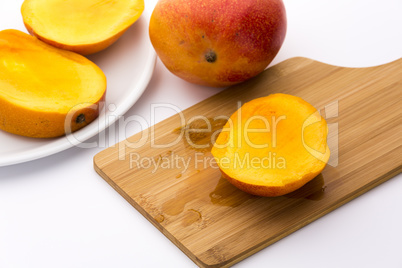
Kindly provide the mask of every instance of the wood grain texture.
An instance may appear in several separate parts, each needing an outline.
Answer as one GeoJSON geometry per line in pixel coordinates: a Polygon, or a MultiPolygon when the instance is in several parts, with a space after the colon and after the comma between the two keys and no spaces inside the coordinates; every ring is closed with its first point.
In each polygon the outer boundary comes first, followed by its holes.
{"type": "Polygon", "coordinates": [[[328,65],[304,58],[292,58],[270,68],[252,80],[227,89],[183,111],[182,117],[175,115],[138,134],[97,154],[94,159],[95,169],[105,180],[198,265],[202,267],[228,267],[304,226],[401,172],[401,135],[402,59],[378,67],[362,68],[345,68],[328,65]],[[222,127],[225,118],[238,109],[238,105],[256,98],[279,92],[299,96],[318,108],[327,119],[330,133],[328,139],[332,155],[329,164],[320,175],[297,191],[284,196],[272,198],[255,197],[242,192],[223,179],[210,154],[211,136],[222,127]],[[208,125],[200,116],[207,118],[211,125],[209,130],[202,132],[198,131],[208,125]],[[206,148],[193,148],[198,144],[206,148]],[[152,162],[161,164],[158,169],[152,162]],[[157,148],[168,143],[167,148],[157,148]],[[188,168],[183,166],[188,160],[188,168]]]}

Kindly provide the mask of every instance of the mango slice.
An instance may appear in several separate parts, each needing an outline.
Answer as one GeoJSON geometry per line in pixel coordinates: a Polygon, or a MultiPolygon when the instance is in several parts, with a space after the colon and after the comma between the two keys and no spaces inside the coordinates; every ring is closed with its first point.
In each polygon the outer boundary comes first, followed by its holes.
{"type": "Polygon", "coordinates": [[[329,159],[330,153],[327,143],[327,125],[325,120],[313,106],[300,98],[285,94],[274,94],[269,96],[256,99],[244,104],[240,109],[233,114],[223,128],[212,149],[212,153],[223,175],[227,180],[240,189],[251,194],[262,196],[280,196],[291,192],[301,187],[320,173],[324,168],[329,159]]]}
{"type": "Polygon", "coordinates": [[[105,97],[106,87],[106,77],[100,68],[84,57],[78,54],[53,47],[28,34],[15,30],[2,30],[0,34],[0,129],[16,134],[25,136],[46,138],[60,136],[66,133],[78,130],[91,122],[98,116],[105,97]]]}
{"type": "Polygon", "coordinates": [[[114,43],[140,16],[144,9],[144,0],[71,0],[67,1],[63,0],[25,0],[21,8],[21,11],[24,23],[28,31],[43,41],[57,47],[76,52],[83,55],[95,53],[104,49],[114,43]]]}

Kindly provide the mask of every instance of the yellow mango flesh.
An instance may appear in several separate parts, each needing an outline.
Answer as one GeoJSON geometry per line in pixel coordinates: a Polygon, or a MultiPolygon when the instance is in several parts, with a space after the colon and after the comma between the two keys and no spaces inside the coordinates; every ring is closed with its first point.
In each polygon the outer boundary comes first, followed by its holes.
{"type": "Polygon", "coordinates": [[[104,97],[106,89],[106,78],[102,71],[93,63],[84,57],[75,53],[58,49],[44,43],[32,36],[16,30],[5,30],[0,32],[0,128],[16,134],[35,137],[52,137],[64,134],[64,121],[67,115],[72,112],[83,112],[86,118],[82,125],[73,122],[73,131],[93,120],[99,112],[94,109],[87,109],[90,105],[99,103],[104,97]]]}
{"type": "Polygon", "coordinates": [[[326,142],[327,134],[327,124],[315,108],[300,98],[284,94],[274,94],[267,97],[259,98],[245,104],[231,116],[218,137],[212,150],[214,156],[224,176],[237,187],[252,194],[264,196],[276,196],[286,194],[299,188],[319,174],[325,166],[329,158],[330,153],[326,142]]]}
{"type": "Polygon", "coordinates": [[[140,16],[144,9],[144,0],[71,0],[67,1],[61,0],[25,0],[22,6],[21,10],[24,22],[29,32],[35,35],[44,41],[61,48],[74,51],[81,54],[91,54],[99,51],[105,48],[117,40],[140,16]]]}

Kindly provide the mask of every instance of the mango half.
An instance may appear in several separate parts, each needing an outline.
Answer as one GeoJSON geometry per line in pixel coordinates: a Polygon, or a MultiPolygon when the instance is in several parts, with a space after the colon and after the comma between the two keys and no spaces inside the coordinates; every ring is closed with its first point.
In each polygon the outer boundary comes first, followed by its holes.
{"type": "Polygon", "coordinates": [[[329,159],[330,153],[327,143],[327,125],[325,120],[314,107],[301,98],[285,94],[274,94],[269,96],[255,99],[245,104],[230,117],[215,142],[212,153],[224,177],[237,188],[254,195],[263,196],[280,196],[291,192],[301,187],[319,174],[324,168],[329,159]]]}
{"type": "Polygon", "coordinates": [[[106,77],[100,68],[84,57],[78,54],[53,47],[28,34],[15,30],[2,30],[0,34],[0,129],[23,136],[45,138],[56,137],[80,129],[96,119],[103,104],[106,91],[106,77]]]}
{"type": "Polygon", "coordinates": [[[67,50],[73,51],[83,55],[93,54],[106,48],[115,42],[140,16],[144,9],[144,0],[48,0],[25,0],[21,7],[21,11],[24,23],[28,31],[43,41],[57,47],[67,50]]]}

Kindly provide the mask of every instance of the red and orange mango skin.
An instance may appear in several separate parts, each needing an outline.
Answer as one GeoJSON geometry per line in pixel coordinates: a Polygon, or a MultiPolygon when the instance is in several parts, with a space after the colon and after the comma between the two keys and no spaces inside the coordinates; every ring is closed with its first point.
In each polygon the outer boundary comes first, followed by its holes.
{"type": "Polygon", "coordinates": [[[284,40],[286,32],[286,17],[284,5],[281,0],[206,0],[161,0],[157,4],[151,17],[149,32],[152,44],[161,60],[170,71],[180,77],[192,83],[217,87],[224,87],[239,83],[257,75],[264,70],[277,54],[284,40]]]}

